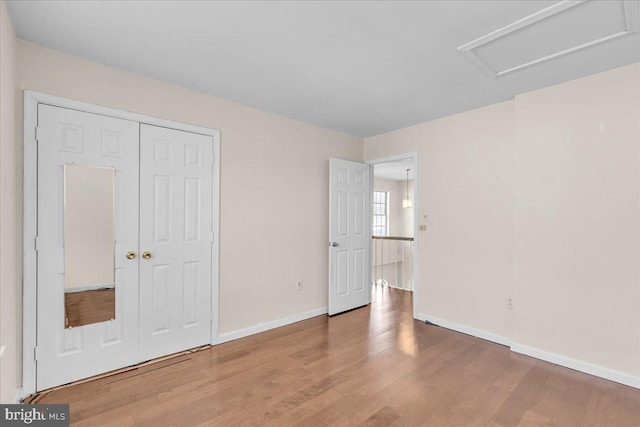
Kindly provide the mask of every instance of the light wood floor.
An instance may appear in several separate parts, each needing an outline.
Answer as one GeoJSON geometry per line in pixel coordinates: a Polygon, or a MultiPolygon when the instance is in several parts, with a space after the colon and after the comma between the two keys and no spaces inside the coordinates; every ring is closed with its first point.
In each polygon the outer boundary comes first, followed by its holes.
{"type": "Polygon", "coordinates": [[[510,352],[508,348],[411,319],[411,293],[377,288],[372,306],[329,318],[322,316],[128,372],[54,391],[44,396],[38,403],[70,403],[71,421],[76,425],[223,426],[322,426],[381,425],[416,426],[640,426],[640,390],[628,387],[510,352]]]}

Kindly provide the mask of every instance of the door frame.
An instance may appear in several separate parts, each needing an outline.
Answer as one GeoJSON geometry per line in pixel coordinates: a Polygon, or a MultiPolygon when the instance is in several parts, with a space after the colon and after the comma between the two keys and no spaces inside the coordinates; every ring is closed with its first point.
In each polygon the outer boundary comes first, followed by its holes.
{"type": "Polygon", "coordinates": [[[215,313],[211,320],[211,345],[218,343],[219,332],[219,284],[220,188],[220,130],[212,129],[159,118],[32,91],[24,91],[23,178],[23,289],[22,316],[23,322],[22,341],[22,382],[21,399],[36,392],[37,322],[37,253],[36,249],[37,221],[37,125],[38,103],[137,122],[162,127],[200,134],[212,137],[214,155],[212,195],[212,216],[214,239],[212,246],[212,297],[211,306],[215,313]]]}
{"type": "MultiPolygon", "coordinates": [[[[415,165],[414,186],[413,192],[414,200],[414,217],[413,230],[414,234],[413,261],[413,284],[412,288],[413,296],[413,318],[418,320],[418,299],[419,291],[418,282],[419,272],[418,263],[419,243],[418,234],[419,230],[418,226],[419,186],[419,157],[418,152],[410,152],[408,153],[400,154],[381,158],[366,160],[363,162],[374,166],[383,163],[390,163],[408,159],[412,159],[415,165]]],[[[373,183],[374,174],[372,173],[372,181],[373,183]]],[[[373,184],[372,189],[373,192],[373,184]]]]}

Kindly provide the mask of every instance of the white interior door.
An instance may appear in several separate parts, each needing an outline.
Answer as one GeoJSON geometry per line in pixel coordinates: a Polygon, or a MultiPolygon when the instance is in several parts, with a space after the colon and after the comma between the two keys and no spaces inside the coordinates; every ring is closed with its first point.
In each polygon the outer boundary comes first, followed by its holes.
{"type": "Polygon", "coordinates": [[[143,257],[140,262],[140,298],[142,302],[140,309],[140,350],[142,361],[210,343],[211,337],[212,304],[211,294],[212,272],[212,198],[213,138],[208,136],[142,124],[140,129],[141,159],[140,170],[141,182],[140,215],[140,250],[143,257]],[[144,259],[144,253],[150,254],[148,259],[144,259]]]}
{"type": "Polygon", "coordinates": [[[330,218],[329,225],[330,231],[329,256],[330,260],[329,283],[329,316],[369,304],[371,300],[371,288],[370,284],[371,264],[370,248],[371,240],[371,165],[338,159],[330,159],[330,218]]]}
{"type": "Polygon", "coordinates": [[[38,108],[38,181],[37,292],[38,317],[37,322],[37,390],[41,390],[133,364],[138,362],[138,258],[126,259],[126,252],[138,250],[138,211],[139,123],[40,104],[38,108]],[[71,164],[115,169],[113,194],[115,253],[100,255],[104,257],[113,256],[115,261],[115,283],[116,315],[114,320],[65,329],[64,294],[65,276],[64,221],[64,166],[71,164]]]}

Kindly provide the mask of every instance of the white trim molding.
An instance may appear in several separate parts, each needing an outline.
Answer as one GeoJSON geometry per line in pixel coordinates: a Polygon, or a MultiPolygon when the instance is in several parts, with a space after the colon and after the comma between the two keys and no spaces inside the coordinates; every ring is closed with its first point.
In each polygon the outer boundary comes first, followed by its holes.
{"type": "Polygon", "coordinates": [[[38,104],[43,104],[70,109],[162,127],[174,129],[213,137],[214,162],[213,169],[213,198],[212,215],[214,238],[212,245],[212,310],[215,315],[211,316],[211,344],[218,342],[219,308],[219,265],[220,179],[220,130],[182,123],[108,107],[91,104],[62,97],[30,91],[24,91],[24,149],[23,194],[24,207],[23,212],[23,304],[22,389],[18,391],[22,399],[36,392],[36,367],[35,354],[37,343],[37,287],[36,278],[37,262],[35,245],[37,233],[37,156],[36,133],[38,104]]]}
{"type": "Polygon", "coordinates": [[[505,336],[464,325],[459,324],[443,319],[426,314],[418,313],[418,320],[425,321],[444,328],[469,335],[492,342],[509,347],[511,344],[511,339],[505,336]]]}
{"type": "Polygon", "coordinates": [[[323,307],[318,309],[292,315],[287,317],[256,325],[250,327],[221,334],[218,336],[218,340],[213,344],[220,344],[263,332],[319,316],[324,315],[328,313],[328,307],[323,307]]]}
{"type": "Polygon", "coordinates": [[[515,343],[511,345],[511,351],[525,355],[588,374],[616,382],[621,384],[640,389],[640,377],[635,376],[598,365],[566,356],[515,343]]]}
{"type": "Polygon", "coordinates": [[[630,34],[640,32],[640,6],[638,1],[620,0],[624,14],[625,28],[617,32],[562,50],[501,70],[496,70],[487,61],[477,54],[476,49],[489,44],[570,9],[583,4],[589,0],[564,0],[550,6],[473,40],[458,47],[457,50],[464,54],[469,60],[491,78],[495,78],[562,56],[630,34]]]}

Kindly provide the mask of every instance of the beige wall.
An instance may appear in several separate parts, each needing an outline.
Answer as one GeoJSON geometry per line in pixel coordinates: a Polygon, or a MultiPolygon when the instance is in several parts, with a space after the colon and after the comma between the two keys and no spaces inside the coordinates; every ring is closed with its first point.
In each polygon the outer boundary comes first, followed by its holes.
{"type": "Polygon", "coordinates": [[[640,63],[518,96],[515,100],[515,198],[514,297],[515,301],[513,338],[516,343],[581,360],[623,372],[640,375],[640,336],[639,227],[640,63]]]}
{"type": "Polygon", "coordinates": [[[628,383],[640,384],[640,171],[640,64],[636,64],[518,96],[514,100],[366,139],[363,153],[366,160],[418,150],[420,163],[418,221],[427,225],[427,232],[418,232],[420,278],[418,312],[475,330],[512,338],[514,348],[614,378],[627,378],[628,383]],[[514,298],[513,310],[507,309],[506,299],[514,298]]]}
{"type": "Polygon", "coordinates": [[[364,159],[374,159],[416,151],[419,157],[418,199],[415,209],[419,224],[427,224],[427,232],[418,232],[416,237],[419,251],[418,313],[440,318],[463,325],[467,325],[501,335],[508,335],[510,326],[510,314],[504,301],[509,297],[512,271],[512,207],[511,196],[513,127],[512,122],[513,102],[507,102],[365,139],[364,159]]]}
{"type": "MultiPolygon", "coordinates": [[[[220,333],[226,333],[321,308],[327,306],[328,254],[326,243],[328,236],[328,158],[333,157],[361,161],[363,140],[357,138],[112,68],[18,40],[18,67],[17,82],[20,95],[17,100],[18,123],[17,150],[22,153],[22,90],[31,90],[162,118],[221,130],[220,317],[220,333]],[[296,280],[303,280],[305,286],[301,292],[296,289],[296,280]]],[[[18,194],[22,194],[22,187],[18,185],[18,194]]]]}
{"type": "Polygon", "coordinates": [[[17,205],[19,197],[16,184],[20,170],[17,166],[16,154],[15,111],[16,87],[15,82],[17,61],[16,56],[16,36],[4,0],[0,0],[0,345],[5,345],[6,349],[0,361],[0,402],[14,402],[17,386],[21,380],[19,369],[19,359],[21,355],[19,345],[18,290],[21,274],[21,262],[20,258],[21,246],[17,244],[16,224],[19,211],[17,205]]]}

